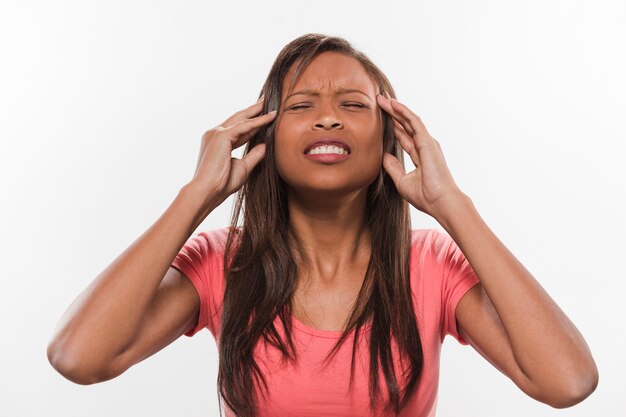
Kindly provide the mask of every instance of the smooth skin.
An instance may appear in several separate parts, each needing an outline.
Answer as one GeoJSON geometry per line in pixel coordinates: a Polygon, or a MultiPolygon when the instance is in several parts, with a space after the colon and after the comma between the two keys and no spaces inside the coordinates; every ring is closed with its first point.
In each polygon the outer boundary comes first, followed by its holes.
{"type": "Polygon", "coordinates": [[[260,144],[241,160],[231,160],[230,151],[245,143],[261,125],[276,121],[276,158],[279,171],[288,185],[288,200],[291,225],[304,244],[304,259],[296,259],[303,271],[294,299],[295,315],[305,323],[323,329],[341,329],[360,286],[370,251],[369,233],[364,226],[365,190],[382,166],[392,178],[399,192],[413,206],[437,220],[458,244],[481,281],[462,297],[455,312],[460,333],[477,351],[531,397],[557,408],[570,407],[590,395],[598,384],[598,370],[582,335],[524,266],[505,247],[483,221],[471,201],[454,182],[438,142],[429,134],[420,118],[404,104],[377,94],[375,85],[358,61],[332,51],[320,54],[303,73],[293,90],[310,93],[287,98],[285,90],[280,114],[257,115],[262,111],[260,102],[238,113],[204,135],[195,176],[180,192],[166,212],[122,254],[77,298],[63,317],[47,351],[51,362],[65,377],[81,384],[109,380],[172,342],[198,321],[199,298],[189,280],[170,266],[176,254],[201,221],[231,193],[240,188],[252,168],[264,157],[265,147],[260,144]],[[353,148],[350,159],[332,166],[304,159],[303,148],[309,139],[328,133],[341,136],[353,148]],[[394,117],[396,137],[416,167],[406,174],[394,156],[382,153],[381,126],[382,110],[394,117]],[[367,108],[356,110],[347,104],[364,104],[367,108]],[[341,94],[347,90],[358,90],[362,93],[341,94]],[[298,103],[306,106],[293,110],[298,103]]]}

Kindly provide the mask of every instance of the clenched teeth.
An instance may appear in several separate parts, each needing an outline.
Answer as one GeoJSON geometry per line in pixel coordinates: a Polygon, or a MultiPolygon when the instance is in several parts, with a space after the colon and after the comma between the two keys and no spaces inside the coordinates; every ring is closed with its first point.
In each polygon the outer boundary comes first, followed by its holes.
{"type": "Polygon", "coordinates": [[[318,146],[309,150],[308,154],[347,154],[350,153],[346,150],[340,147],[331,145],[331,146],[324,145],[322,146],[318,146]]]}

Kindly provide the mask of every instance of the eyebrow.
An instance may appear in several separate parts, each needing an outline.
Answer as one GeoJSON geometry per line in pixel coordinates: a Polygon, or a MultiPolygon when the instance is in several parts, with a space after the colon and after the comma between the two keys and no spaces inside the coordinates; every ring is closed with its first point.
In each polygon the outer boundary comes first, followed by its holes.
{"type": "MultiPolygon", "coordinates": [[[[339,88],[333,91],[338,95],[342,95],[352,93],[359,93],[369,98],[369,95],[360,90],[356,89],[339,88]]],[[[305,89],[297,92],[292,93],[285,98],[285,101],[291,97],[297,95],[308,95],[319,96],[320,92],[312,89],[305,89]]]]}

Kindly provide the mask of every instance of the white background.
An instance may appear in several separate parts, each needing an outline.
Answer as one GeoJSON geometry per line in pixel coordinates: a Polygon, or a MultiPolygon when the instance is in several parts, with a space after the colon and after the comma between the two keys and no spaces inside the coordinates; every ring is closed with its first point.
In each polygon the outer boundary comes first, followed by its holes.
{"type": "MultiPolygon", "coordinates": [[[[2,352],[0,359],[0,415],[83,416],[204,416],[217,415],[215,341],[206,329],[192,338],[184,337],[111,381],[85,387],[65,380],[48,363],[45,349],[56,324],[72,299],[161,215],[180,189],[193,175],[202,133],[254,101],[276,55],[287,42],[309,31],[344,36],[365,52],[387,73],[401,99],[420,115],[433,136],[440,141],[454,177],[493,230],[532,273],[583,333],[601,372],[597,391],[579,406],[560,411],[531,399],[469,346],[462,346],[449,336],[443,345],[438,416],[624,416],[623,396],[626,346],[623,313],[625,208],[625,76],[626,7],[624,1],[411,1],[369,4],[362,1],[275,2],[145,1],[40,2],[3,0],[0,7],[0,152],[2,289],[0,293],[2,352]]],[[[231,199],[211,215],[197,230],[206,230],[227,225],[231,199]]],[[[432,219],[414,211],[414,228],[439,227],[432,219]]]]}

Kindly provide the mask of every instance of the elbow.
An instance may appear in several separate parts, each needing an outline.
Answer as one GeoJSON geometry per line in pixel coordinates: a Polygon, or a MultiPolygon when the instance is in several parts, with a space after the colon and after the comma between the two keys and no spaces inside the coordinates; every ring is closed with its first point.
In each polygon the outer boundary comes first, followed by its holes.
{"type": "Polygon", "coordinates": [[[570,384],[569,390],[563,390],[563,393],[555,398],[551,398],[547,404],[554,408],[561,409],[572,407],[580,403],[590,396],[594,392],[598,385],[599,379],[597,368],[595,368],[591,371],[583,378],[578,379],[576,383],[570,384]]]}
{"type": "Polygon", "coordinates": [[[83,361],[72,355],[64,354],[56,349],[52,343],[47,348],[47,357],[49,362],[54,369],[66,379],[74,383],[82,385],[91,385],[111,379],[103,372],[96,372],[85,366],[83,361]]]}
{"type": "Polygon", "coordinates": [[[590,396],[598,386],[599,376],[596,364],[592,361],[587,365],[582,368],[579,364],[574,370],[558,375],[548,375],[544,372],[544,378],[539,384],[527,378],[524,384],[518,385],[527,395],[536,400],[557,409],[562,409],[572,407],[580,403],[590,396]]]}

